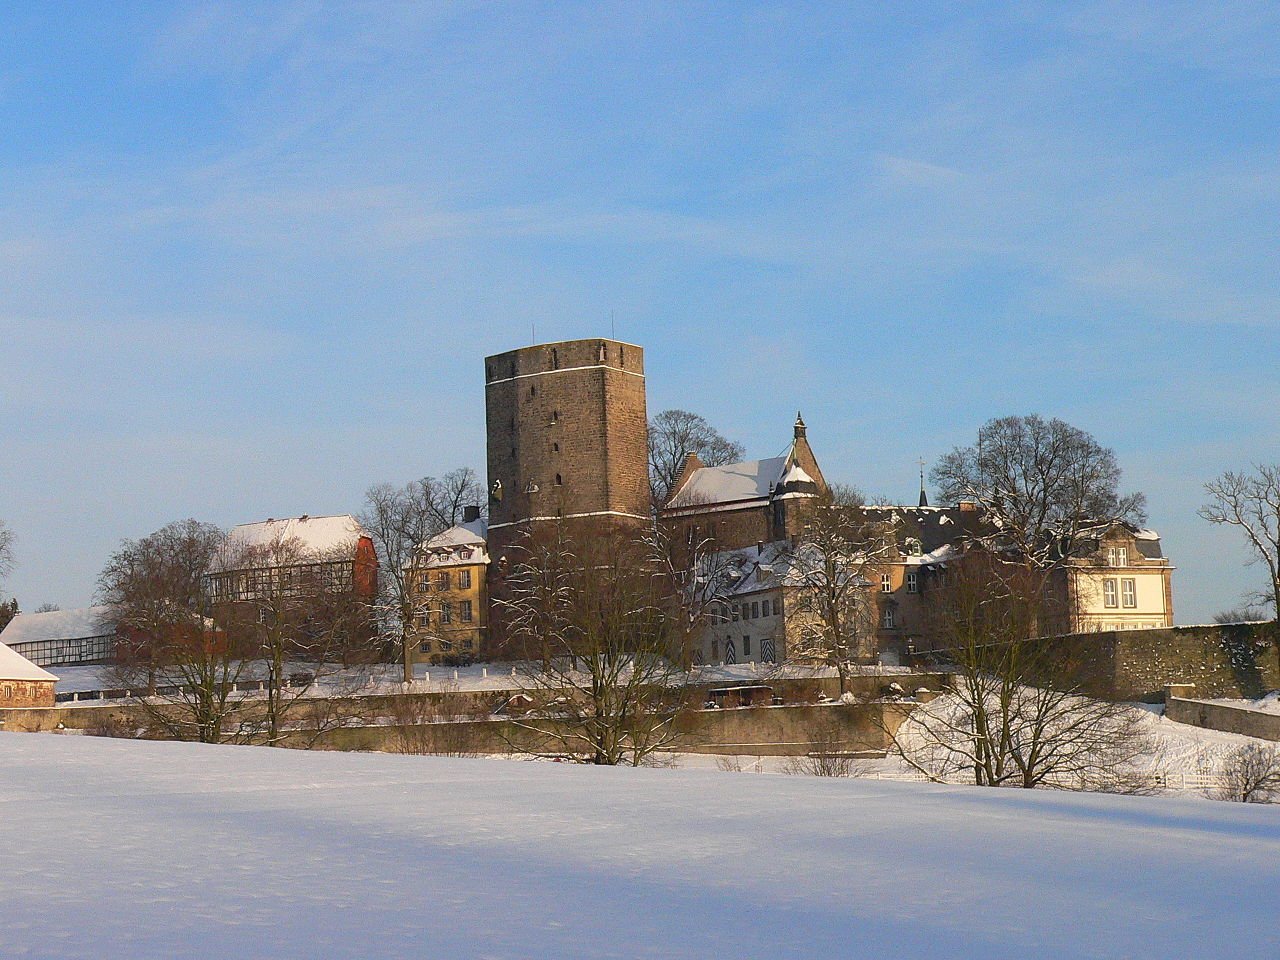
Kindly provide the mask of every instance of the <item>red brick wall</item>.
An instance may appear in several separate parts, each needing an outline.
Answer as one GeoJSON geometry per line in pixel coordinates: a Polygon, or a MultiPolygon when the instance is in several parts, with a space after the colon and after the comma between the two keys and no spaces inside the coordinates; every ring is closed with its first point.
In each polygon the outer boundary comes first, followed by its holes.
{"type": "Polygon", "coordinates": [[[0,680],[0,707],[6,708],[17,707],[52,707],[55,702],[55,681],[0,680]]]}

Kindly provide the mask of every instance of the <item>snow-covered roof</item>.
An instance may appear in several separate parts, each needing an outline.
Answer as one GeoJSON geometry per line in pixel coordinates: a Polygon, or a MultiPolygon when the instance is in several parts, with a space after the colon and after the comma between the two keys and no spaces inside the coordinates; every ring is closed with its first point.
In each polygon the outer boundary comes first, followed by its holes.
{"type": "Polygon", "coordinates": [[[487,541],[487,522],[483,518],[459,524],[439,533],[425,541],[422,545],[423,549],[432,549],[465,545],[484,545],[487,541]]]}
{"type": "Polygon", "coordinates": [[[276,542],[296,539],[306,552],[321,554],[333,553],[344,548],[354,550],[356,541],[367,533],[352,515],[339,515],[314,517],[305,515],[297,518],[275,519],[238,525],[230,531],[229,540],[238,547],[268,546],[276,542]]]}
{"type": "Polygon", "coordinates": [[[39,681],[56,681],[57,677],[33,663],[13,650],[4,643],[0,643],[0,680],[39,681]]]}
{"type": "Polygon", "coordinates": [[[703,467],[693,472],[671,503],[671,507],[688,507],[765,499],[769,497],[774,486],[780,482],[786,465],[785,456],[712,467],[703,467]]]}
{"type": "Polygon", "coordinates": [[[790,467],[780,481],[784,484],[795,483],[817,483],[797,462],[790,467]]]}
{"type": "Polygon", "coordinates": [[[488,563],[488,556],[485,548],[487,541],[487,521],[482,518],[456,525],[426,540],[420,547],[421,565],[429,567],[466,563],[488,563]]]}
{"type": "Polygon", "coordinates": [[[50,640],[84,639],[110,635],[115,632],[115,621],[108,606],[93,606],[85,608],[38,613],[19,613],[0,634],[0,642],[11,645],[50,640]]]}
{"type": "MultiPolygon", "coordinates": [[[[912,504],[864,507],[864,513],[868,520],[893,524],[900,543],[905,544],[907,539],[919,541],[921,552],[928,555],[947,545],[980,534],[983,529],[982,515],[977,511],[964,510],[958,507],[920,507],[912,504]]],[[[922,558],[907,556],[908,562],[919,562],[922,558]]]]}

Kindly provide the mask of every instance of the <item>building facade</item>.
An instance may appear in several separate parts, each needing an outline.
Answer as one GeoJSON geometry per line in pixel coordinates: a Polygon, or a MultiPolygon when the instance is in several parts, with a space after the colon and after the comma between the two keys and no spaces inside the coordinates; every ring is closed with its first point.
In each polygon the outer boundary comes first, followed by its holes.
{"type": "Polygon", "coordinates": [[[0,640],[16,653],[40,666],[100,663],[110,660],[115,653],[117,641],[117,627],[112,610],[104,605],[85,608],[16,615],[0,634],[0,640]]]}
{"type": "Polygon", "coordinates": [[[1163,554],[1158,532],[1124,523],[1116,523],[1097,538],[1095,547],[1087,557],[1072,561],[1059,576],[1071,613],[1070,633],[1171,627],[1173,622],[1172,573],[1174,568],[1163,554]]]}
{"type": "Polygon", "coordinates": [[[352,515],[312,517],[305,515],[296,518],[278,519],[239,525],[231,530],[216,570],[206,579],[210,595],[215,603],[248,603],[266,599],[302,595],[320,589],[351,592],[358,599],[373,603],[377,594],[378,559],[372,539],[352,515]]]}
{"type": "Polygon", "coordinates": [[[708,542],[725,551],[791,538],[798,534],[802,504],[827,491],[825,479],[807,439],[807,427],[798,413],[790,447],[784,456],[711,467],[704,466],[694,454],[689,455],[660,516],[674,528],[674,535],[690,543],[708,542]]]}
{"type": "Polygon", "coordinates": [[[411,676],[414,664],[464,663],[478,658],[486,648],[489,617],[487,527],[477,508],[469,508],[463,522],[425,541],[416,551],[406,579],[409,603],[414,611],[414,620],[407,632],[406,644],[407,676],[411,676]]]}
{"type": "Polygon", "coordinates": [[[594,339],[540,344],[490,356],[485,359],[488,487],[488,545],[495,560],[500,562],[524,525],[542,520],[567,519],[639,524],[649,517],[647,417],[643,349],[614,340],[594,339]]]}
{"type": "Polygon", "coordinates": [[[0,642],[0,708],[51,707],[55,704],[55,688],[57,677],[33,663],[4,644],[0,642]]]}

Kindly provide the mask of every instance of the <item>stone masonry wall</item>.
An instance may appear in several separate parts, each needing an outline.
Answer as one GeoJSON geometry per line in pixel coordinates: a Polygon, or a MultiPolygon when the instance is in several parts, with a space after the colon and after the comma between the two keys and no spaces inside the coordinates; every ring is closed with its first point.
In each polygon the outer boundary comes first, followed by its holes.
{"type": "Polygon", "coordinates": [[[1051,638],[1071,676],[1093,695],[1114,699],[1161,702],[1166,683],[1193,683],[1198,696],[1255,698],[1272,689],[1280,688],[1280,631],[1275,623],[1262,623],[1094,632],[1051,638]]]}
{"type": "Polygon", "coordinates": [[[648,507],[647,460],[647,418],[642,348],[607,340],[579,340],[533,346],[486,358],[487,467],[490,493],[496,480],[501,482],[502,500],[490,499],[491,555],[499,555],[515,531],[503,525],[531,518],[608,511],[645,515],[648,507]]]}
{"type": "Polygon", "coordinates": [[[1280,742],[1280,715],[1223,704],[1171,697],[1166,702],[1166,717],[1171,720],[1204,728],[1230,732],[1280,742]]]}

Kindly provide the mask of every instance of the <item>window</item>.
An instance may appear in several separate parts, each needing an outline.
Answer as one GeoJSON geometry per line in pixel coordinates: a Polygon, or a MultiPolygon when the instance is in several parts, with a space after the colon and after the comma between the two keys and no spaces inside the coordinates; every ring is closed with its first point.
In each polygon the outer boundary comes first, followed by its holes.
{"type": "Polygon", "coordinates": [[[422,576],[418,583],[418,588],[420,592],[427,592],[430,588],[430,581],[429,576],[422,576]]]}
{"type": "Polygon", "coordinates": [[[448,590],[451,584],[451,578],[450,573],[446,571],[443,571],[437,574],[437,591],[440,592],[448,590]]]}
{"type": "Polygon", "coordinates": [[[719,656],[719,647],[718,640],[713,639],[711,642],[711,658],[713,662],[717,660],[719,656]]]}
{"type": "Polygon", "coordinates": [[[772,609],[773,615],[777,616],[781,614],[781,605],[780,600],[775,598],[772,602],[772,609]]]}
{"type": "Polygon", "coordinates": [[[464,622],[471,622],[473,618],[472,607],[472,602],[469,600],[459,602],[459,619],[464,622]]]}
{"type": "Polygon", "coordinates": [[[1122,606],[1128,608],[1136,608],[1136,582],[1134,578],[1122,578],[1120,582],[1121,588],[1122,606]]]}
{"type": "Polygon", "coordinates": [[[1107,551],[1108,565],[1114,567],[1121,566],[1119,567],[1128,566],[1128,554],[1127,547],[1121,547],[1111,546],[1107,551]]]}
{"type": "Polygon", "coordinates": [[[531,384],[530,388],[529,395],[532,399],[532,397],[536,396],[536,386],[531,384]]]}
{"type": "Polygon", "coordinates": [[[439,622],[442,624],[448,624],[452,622],[452,604],[446,601],[441,603],[439,611],[439,622]]]}
{"type": "Polygon", "coordinates": [[[1115,578],[1109,578],[1104,580],[1103,585],[1104,607],[1113,608],[1118,606],[1117,599],[1117,584],[1115,578]]]}
{"type": "Polygon", "coordinates": [[[473,641],[470,639],[465,639],[461,645],[464,650],[473,650],[473,641]]]}
{"type": "Polygon", "coordinates": [[[732,606],[732,622],[738,622],[739,618],[739,608],[736,604],[732,606]]]}
{"type": "Polygon", "coordinates": [[[428,654],[432,652],[432,643],[428,640],[423,640],[420,645],[420,652],[423,653],[428,653],[428,654]]]}
{"type": "Polygon", "coordinates": [[[760,615],[759,605],[759,601],[753,601],[751,605],[751,619],[758,619],[760,615]]]}
{"type": "Polygon", "coordinates": [[[906,575],[906,589],[909,594],[914,594],[918,593],[918,573],[915,571],[909,571],[906,575]]]}
{"type": "Polygon", "coordinates": [[[751,643],[749,635],[744,635],[742,642],[742,652],[744,656],[751,656],[751,643]]]}
{"type": "Polygon", "coordinates": [[[892,592],[892,585],[891,576],[888,572],[881,575],[881,591],[884,593],[888,593],[892,592]]]}
{"type": "Polygon", "coordinates": [[[893,629],[895,626],[895,612],[894,608],[890,606],[886,606],[883,611],[882,616],[882,624],[885,629],[893,629]]]}
{"type": "Polygon", "coordinates": [[[553,425],[558,423],[559,419],[559,410],[553,410],[551,418],[551,422],[553,425]]]}
{"type": "Polygon", "coordinates": [[[558,350],[553,348],[552,351],[552,369],[558,369],[559,365],[558,350]]]}
{"type": "Polygon", "coordinates": [[[472,572],[469,570],[463,570],[459,572],[459,589],[470,589],[472,586],[472,572]]]}
{"type": "Polygon", "coordinates": [[[562,479],[561,475],[557,473],[555,476],[555,485],[558,486],[562,485],[562,479]]]}
{"type": "Polygon", "coordinates": [[[560,446],[558,442],[553,442],[553,452],[560,453],[560,446]]]}
{"type": "Polygon", "coordinates": [[[430,609],[424,607],[419,610],[418,617],[418,625],[424,628],[430,626],[430,609]]]}

